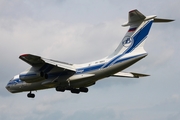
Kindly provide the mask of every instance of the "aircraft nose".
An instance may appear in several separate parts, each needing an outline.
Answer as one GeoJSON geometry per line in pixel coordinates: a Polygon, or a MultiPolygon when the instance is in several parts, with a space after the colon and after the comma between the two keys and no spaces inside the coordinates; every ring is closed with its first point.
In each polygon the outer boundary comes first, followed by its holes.
{"type": "Polygon", "coordinates": [[[14,93],[14,90],[12,90],[10,85],[6,85],[6,87],[5,87],[10,93],[14,93]]]}
{"type": "Polygon", "coordinates": [[[10,93],[10,86],[6,85],[5,89],[6,88],[10,93]]]}

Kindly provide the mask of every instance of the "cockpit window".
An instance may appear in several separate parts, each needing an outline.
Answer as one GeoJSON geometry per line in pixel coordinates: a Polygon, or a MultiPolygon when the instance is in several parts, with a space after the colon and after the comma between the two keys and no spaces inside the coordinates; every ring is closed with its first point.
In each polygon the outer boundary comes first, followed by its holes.
{"type": "Polygon", "coordinates": [[[11,83],[13,81],[13,77],[10,81],[11,83]]]}

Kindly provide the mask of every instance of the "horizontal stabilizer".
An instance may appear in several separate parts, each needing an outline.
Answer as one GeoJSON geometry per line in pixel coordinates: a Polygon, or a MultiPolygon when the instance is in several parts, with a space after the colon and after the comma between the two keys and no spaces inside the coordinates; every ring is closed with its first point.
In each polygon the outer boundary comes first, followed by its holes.
{"type": "Polygon", "coordinates": [[[123,27],[128,26],[132,24],[137,23],[144,20],[144,19],[147,17],[142,14],[142,13],[135,9],[135,10],[130,11],[128,15],[128,22],[127,22],[122,25],[123,27]]]}
{"type": "Polygon", "coordinates": [[[117,77],[122,77],[135,78],[143,77],[150,76],[146,74],[137,73],[131,72],[119,72],[117,73],[112,75],[112,76],[117,77]]]}
{"type": "Polygon", "coordinates": [[[156,18],[155,17],[154,22],[159,22],[157,23],[162,22],[171,22],[175,20],[170,19],[166,19],[156,18]]]}
{"type": "Polygon", "coordinates": [[[128,15],[128,21],[122,25],[124,27],[129,26],[140,23],[144,21],[151,20],[149,19],[154,19],[155,24],[157,21],[157,23],[164,22],[170,22],[175,20],[169,19],[156,18],[156,15],[148,16],[143,15],[142,13],[135,9],[135,10],[130,11],[128,15]]]}

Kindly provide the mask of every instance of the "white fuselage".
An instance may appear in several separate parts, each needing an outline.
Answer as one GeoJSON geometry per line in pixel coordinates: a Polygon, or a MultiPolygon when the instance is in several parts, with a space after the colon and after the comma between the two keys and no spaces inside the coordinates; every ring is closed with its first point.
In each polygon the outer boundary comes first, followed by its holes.
{"type": "MultiPolygon", "coordinates": [[[[103,78],[111,76],[111,75],[123,70],[133,64],[139,60],[143,58],[147,55],[147,53],[143,53],[143,54],[136,55],[129,57],[127,55],[119,58],[114,64],[110,65],[107,68],[106,65],[113,59],[119,57],[117,56],[116,56],[111,59],[107,60],[108,59],[103,59],[99,60],[84,64],[74,64],[75,69],[76,67],[77,72],[73,75],[69,78],[71,78],[75,76],[75,79],[71,79],[71,81],[68,81],[71,87],[76,88],[78,88],[82,86],[87,87],[92,85],[95,84],[96,81],[103,78]],[[86,75],[90,75],[91,76],[86,76],[86,75]],[[84,76],[86,77],[83,77],[84,76]]],[[[56,84],[42,84],[48,80],[44,79],[44,80],[38,82],[28,83],[19,79],[19,75],[17,75],[12,79],[14,80],[10,81],[6,87],[10,92],[14,93],[26,91],[31,91],[43,89],[52,88],[56,87],[56,84]]],[[[66,82],[61,84],[65,84],[66,86],[66,82]]],[[[60,79],[61,79],[61,77],[57,78],[60,79]]]]}

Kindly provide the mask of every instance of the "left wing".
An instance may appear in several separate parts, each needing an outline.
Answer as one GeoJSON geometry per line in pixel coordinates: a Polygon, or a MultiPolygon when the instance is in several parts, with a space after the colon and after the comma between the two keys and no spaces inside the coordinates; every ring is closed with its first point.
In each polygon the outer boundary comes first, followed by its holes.
{"type": "Polygon", "coordinates": [[[67,63],[54,60],[50,59],[42,58],[42,57],[30,54],[24,54],[20,56],[19,57],[19,58],[32,66],[36,66],[45,64],[46,63],[50,64],[51,65],[55,66],[62,69],[72,71],[70,72],[75,72],[76,70],[73,66],[72,64],[67,63]]]}
{"type": "Polygon", "coordinates": [[[126,72],[120,71],[122,72],[119,72],[115,74],[114,74],[110,76],[118,77],[122,77],[135,78],[143,77],[150,76],[146,74],[137,73],[131,72],[126,72]]]}

